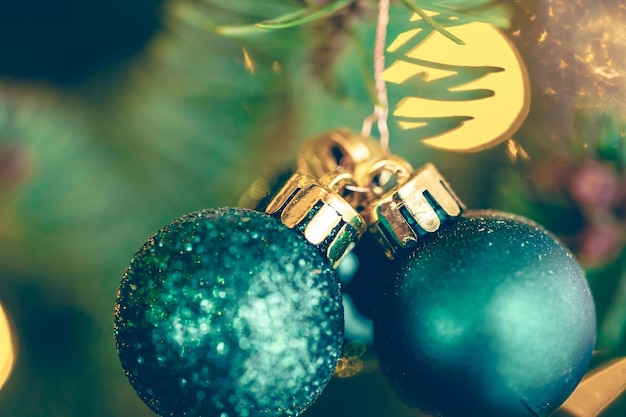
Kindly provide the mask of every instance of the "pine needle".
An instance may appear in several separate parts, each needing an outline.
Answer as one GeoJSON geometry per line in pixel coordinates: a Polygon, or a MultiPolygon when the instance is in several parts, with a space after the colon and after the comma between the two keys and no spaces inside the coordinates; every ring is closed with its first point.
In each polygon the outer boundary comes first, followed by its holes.
{"type": "Polygon", "coordinates": [[[454,42],[461,45],[466,45],[462,40],[451,33],[438,23],[421,8],[412,0],[399,0],[407,7],[424,19],[424,21],[434,29],[454,42]]]}
{"type": "Polygon", "coordinates": [[[329,16],[346,7],[350,4],[351,0],[338,0],[320,8],[309,8],[285,14],[279,17],[263,21],[255,24],[242,26],[219,26],[215,28],[215,32],[227,36],[240,36],[251,35],[273,30],[287,29],[306,24],[329,16]]]}
{"type": "Polygon", "coordinates": [[[339,0],[318,9],[306,9],[300,12],[288,14],[278,18],[259,23],[256,26],[266,29],[282,29],[289,28],[309,23],[322,18],[327,17],[336,12],[346,7],[350,4],[351,0],[339,0]]]}

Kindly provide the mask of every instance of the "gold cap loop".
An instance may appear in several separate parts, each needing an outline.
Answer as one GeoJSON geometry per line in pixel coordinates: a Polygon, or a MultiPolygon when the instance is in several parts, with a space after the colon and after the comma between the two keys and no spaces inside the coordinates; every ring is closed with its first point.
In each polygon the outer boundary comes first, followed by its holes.
{"type": "Polygon", "coordinates": [[[369,226],[383,247],[387,256],[393,260],[397,251],[414,246],[420,236],[437,231],[443,222],[460,214],[464,206],[432,163],[427,164],[415,172],[406,161],[396,155],[383,160],[375,161],[358,174],[360,185],[372,190],[367,197],[367,206],[363,214],[369,226]]]}
{"type": "Polygon", "coordinates": [[[390,155],[382,159],[373,159],[356,167],[355,174],[355,178],[361,188],[370,190],[363,196],[366,202],[372,202],[378,199],[397,186],[406,182],[414,175],[414,169],[406,160],[395,155],[390,155]]]}
{"type": "Polygon", "coordinates": [[[320,249],[335,267],[339,264],[343,257],[349,253],[367,228],[364,220],[352,206],[343,196],[346,185],[354,183],[351,174],[345,173],[328,173],[318,180],[309,175],[302,173],[297,173],[293,175],[267,205],[265,212],[271,215],[279,217],[284,225],[299,232],[311,243],[320,249]]]}

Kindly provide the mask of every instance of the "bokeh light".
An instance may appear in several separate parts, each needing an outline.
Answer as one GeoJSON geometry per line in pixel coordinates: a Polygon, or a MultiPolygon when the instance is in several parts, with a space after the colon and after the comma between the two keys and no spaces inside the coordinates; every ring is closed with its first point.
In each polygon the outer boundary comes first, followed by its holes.
{"type": "Polygon", "coordinates": [[[1,304],[0,305],[0,389],[2,388],[8,379],[13,369],[16,358],[15,345],[12,334],[11,327],[9,320],[1,304]]]}

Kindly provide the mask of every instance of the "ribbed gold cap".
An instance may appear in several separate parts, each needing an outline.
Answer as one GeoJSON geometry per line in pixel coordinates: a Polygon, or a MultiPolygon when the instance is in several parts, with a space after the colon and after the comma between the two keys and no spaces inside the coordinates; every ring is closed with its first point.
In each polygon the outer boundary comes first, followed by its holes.
{"type": "Polygon", "coordinates": [[[303,173],[296,173],[286,182],[281,190],[274,196],[265,209],[266,213],[279,217],[284,225],[302,234],[306,240],[320,249],[335,267],[339,264],[342,258],[349,253],[367,228],[365,221],[347,200],[351,197],[346,185],[355,183],[350,173],[329,173],[318,179],[303,173]]]}
{"type": "Polygon", "coordinates": [[[366,200],[366,206],[363,215],[371,231],[382,245],[387,256],[393,259],[398,251],[415,246],[420,236],[437,231],[442,223],[461,214],[464,206],[445,180],[432,164],[427,164],[418,170],[414,170],[405,160],[396,156],[391,156],[363,166],[357,174],[357,180],[360,186],[372,189],[366,200]]]}

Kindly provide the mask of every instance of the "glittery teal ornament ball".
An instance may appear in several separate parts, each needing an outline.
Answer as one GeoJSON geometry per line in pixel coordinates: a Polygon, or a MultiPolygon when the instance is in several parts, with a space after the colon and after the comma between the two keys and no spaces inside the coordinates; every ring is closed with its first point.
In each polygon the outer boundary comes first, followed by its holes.
{"type": "Polygon", "coordinates": [[[119,357],[131,384],[147,405],[161,416],[213,417],[296,416],[305,410],[321,393],[328,381],[340,356],[343,339],[343,314],[341,294],[335,271],[319,251],[296,232],[286,227],[277,219],[256,211],[231,208],[206,210],[186,215],[162,229],[137,252],[125,274],[118,295],[115,312],[115,333],[119,357]]]}
{"type": "Polygon", "coordinates": [[[492,211],[477,211],[467,213],[443,226],[432,239],[425,239],[405,260],[399,260],[399,272],[387,285],[375,322],[375,342],[382,368],[398,394],[407,404],[438,416],[451,417],[542,417],[550,415],[567,399],[587,369],[595,342],[596,326],[594,303],[583,272],[571,253],[543,228],[524,218],[492,211]]]}

